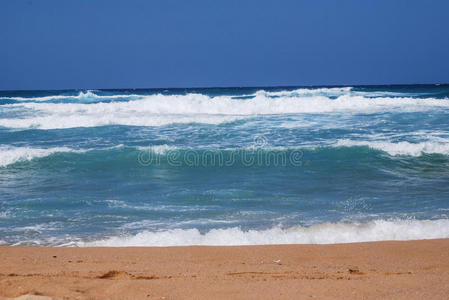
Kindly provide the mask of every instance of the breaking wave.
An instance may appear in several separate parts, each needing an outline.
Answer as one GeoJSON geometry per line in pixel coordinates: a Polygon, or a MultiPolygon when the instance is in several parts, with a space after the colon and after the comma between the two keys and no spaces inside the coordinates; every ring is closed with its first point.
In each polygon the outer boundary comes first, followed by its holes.
{"type": "Polygon", "coordinates": [[[0,167],[4,167],[18,162],[25,161],[29,161],[33,159],[38,158],[45,157],[55,153],[64,152],[84,152],[84,150],[77,150],[66,147],[43,148],[21,147],[4,146],[0,146],[0,167]]]}
{"type": "Polygon", "coordinates": [[[177,123],[195,123],[218,124],[258,115],[306,114],[352,113],[405,112],[425,111],[435,109],[449,109],[449,100],[428,98],[424,99],[412,98],[368,98],[361,96],[354,96],[344,95],[334,99],[324,96],[314,96],[309,98],[300,96],[283,97],[273,98],[259,93],[254,98],[242,100],[233,98],[229,96],[220,96],[212,97],[201,94],[173,95],[166,96],[161,94],[146,96],[141,99],[122,102],[104,102],[88,104],[84,103],[46,103],[28,102],[2,105],[2,110],[15,109],[14,117],[0,119],[0,126],[11,128],[24,128],[57,129],[79,127],[90,127],[110,125],[143,126],[159,126],[177,123]]]}
{"type": "Polygon", "coordinates": [[[383,151],[393,156],[403,155],[414,156],[416,157],[425,154],[438,154],[449,155],[449,142],[446,143],[429,141],[417,143],[412,143],[405,141],[400,142],[378,141],[358,141],[350,140],[344,139],[346,140],[339,140],[336,144],[336,146],[343,146],[347,147],[360,146],[366,146],[375,149],[383,151]]]}
{"type": "MultiPolygon", "coordinates": [[[[282,152],[301,151],[327,151],[343,147],[366,147],[385,152],[392,156],[408,156],[417,157],[426,154],[436,154],[449,155],[449,143],[428,141],[419,143],[412,143],[404,141],[395,143],[388,141],[361,141],[342,139],[330,144],[322,145],[307,145],[292,147],[281,146],[275,147],[267,145],[257,148],[248,147],[219,149],[209,148],[192,148],[180,147],[164,144],[160,145],[138,146],[126,146],[122,144],[110,147],[102,148],[76,149],[65,147],[42,148],[28,147],[0,146],[0,167],[4,167],[19,162],[30,161],[34,159],[46,157],[58,153],[85,153],[91,151],[103,151],[122,149],[121,151],[140,151],[140,155],[154,155],[164,156],[175,151],[180,152],[196,153],[200,155],[221,153],[225,155],[230,155],[234,152],[238,152],[242,153],[246,151],[250,153],[256,152],[258,156],[264,153],[269,156],[270,151],[278,154],[282,152]]],[[[104,152],[100,155],[108,155],[104,152]]]]}
{"type": "Polygon", "coordinates": [[[77,100],[98,99],[108,99],[135,98],[142,97],[142,95],[132,94],[127,94],[105,95],[98,95],[92,91],[88,90],[86,91],[82,91],[75,95],[52,95],[37,97],[19,97],[21,96],[13,97],[4,97],[0,96],[0,100],[11,100],[20,102],[24,101],[33,102],[44,102],[58,100],[72,100],[79,99],[77,100]]]}
{"type": "Polygon", "coordinates": [[[449,220],[445,219],[438,220],[399,220],[395,221],[379,220],[363,223],[327,223],[306,227],[298,226],[285,229],[279,227],[263,230],[252,230],[244,231],[239,228],[215,229],[202,233],[196,229],[177,229],[153,232],[145,231],[129,236],[117,236],[95,241],[85,241],[70,243],[66,245],[85,247],[106,246],[114,247],[131,246],[175,246],[198,245],[211,245],[220,246],[243,245],[288,244],[326,244],[360,242],[392,240],[410,240],[444,238],[449,238],[449,220]]]}

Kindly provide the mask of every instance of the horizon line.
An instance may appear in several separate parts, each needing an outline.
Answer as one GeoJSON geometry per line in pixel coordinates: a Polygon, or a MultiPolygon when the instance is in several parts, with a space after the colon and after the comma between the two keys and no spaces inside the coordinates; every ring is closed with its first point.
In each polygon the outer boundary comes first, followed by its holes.
{"type": "Polygon", "coordinates": [[[419,86],[449,86],[449,82],[447,83],[413,83],[401,84],[397,83],[389,84],[368,84],[346,85],[347,84],[335,85],[277,85],[269,86],[271,85],[251,86],[225,86],[193,87],[151,87],[117,88],[74,88],[52,89],[10,89],[0,90],[0,92],[29,92],[52,91],[78,91],[101,90],[105,91],[124,90],[184,90],[207,89],[249,89],[280,88],[327,88],[350,87],[396,87],[419,86]]]}

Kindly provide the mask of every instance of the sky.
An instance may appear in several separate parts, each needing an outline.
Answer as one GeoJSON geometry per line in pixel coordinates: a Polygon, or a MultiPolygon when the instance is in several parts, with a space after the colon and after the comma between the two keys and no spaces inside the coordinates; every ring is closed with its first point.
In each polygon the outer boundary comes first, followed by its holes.
{"type": "Polygon", "coordinates": [[[449,83],[449,0],[306,0],[222,0],[150,0],[0,0],[0,90],[33,89],[150,88],[191,87],[345,85],[437,83],[449,83]]]}

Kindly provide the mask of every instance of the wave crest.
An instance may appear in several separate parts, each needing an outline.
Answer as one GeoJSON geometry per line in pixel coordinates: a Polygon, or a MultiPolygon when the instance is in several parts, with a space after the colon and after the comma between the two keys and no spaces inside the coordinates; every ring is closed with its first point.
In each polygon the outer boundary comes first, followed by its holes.
{"type": "Polygon", "coordinates": [[[40,158],[48,156],[55,153],[64,152],[85,152],[82,150],[77,150],[66,147],[43,148],[21,147],[4,146],[0,146],[0,167],[4,167],[21,161],[29,161],[36,158],[40,158]]]}
{"type": "Polygon", "coordinates": [[[298,96],[272,98],[262,94],[257,94],[254,98],[243,100],[225,96],[210,97],[202,94],[172,95],[157,94],[143,97],[142,99],[123,102],[105,102],[88,104],[84,103],[28,103],[8,104],[2,105],[3,109],[18,109],[23,111],[13,118],[4,118],[0,120],[0,126],[11,128],[28,128],[55,129],[79,127],[90,127],[110,125],[143,126],[159,126],[177,123],[195,123],[218,124],[258,115],[305,114],[351,113],[371,113],[391,111],[413,112],[434,109],[449,109],[449,100],[426,98],[428,99],[402,98],[366,98],[362,96],[354,96],[344,95],[332,100],[325,96],[315,96],[307,98],[298,96]]]}
{"type": "Polygon", "coordinates": [[[433,142],[429,141],[417,143],[412,143],[405,141],[400,142],[378,141],[358,141],[343,139],[345,140],[339,140],[336,144],[336,146],[352,147],[355,146],[366,146],[375,149],[383,151],[393,156],[403,155],[414,156],[416,157],[425,154],[438,154],[449,155],[449,143],[445,143],[433,142]]]}

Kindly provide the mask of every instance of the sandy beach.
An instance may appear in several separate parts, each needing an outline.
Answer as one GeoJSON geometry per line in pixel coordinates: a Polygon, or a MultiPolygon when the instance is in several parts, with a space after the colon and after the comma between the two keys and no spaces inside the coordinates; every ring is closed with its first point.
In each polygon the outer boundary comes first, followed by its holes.
{"type": "Polygon", "coordinates": [[[379,242],[329,245],[285,245],[218,247],[139,247],[117,248],[65,248],[43,247],[0,247],[0,296],[4,299],[19,297],[31,299],[122,299],[325,299],[333,298],[358,299],[445,299],[449,294],[449,239],[396,242],[379,242]],[[23,297],[23,295],[35,295],[39,297],[23,297]]]}

